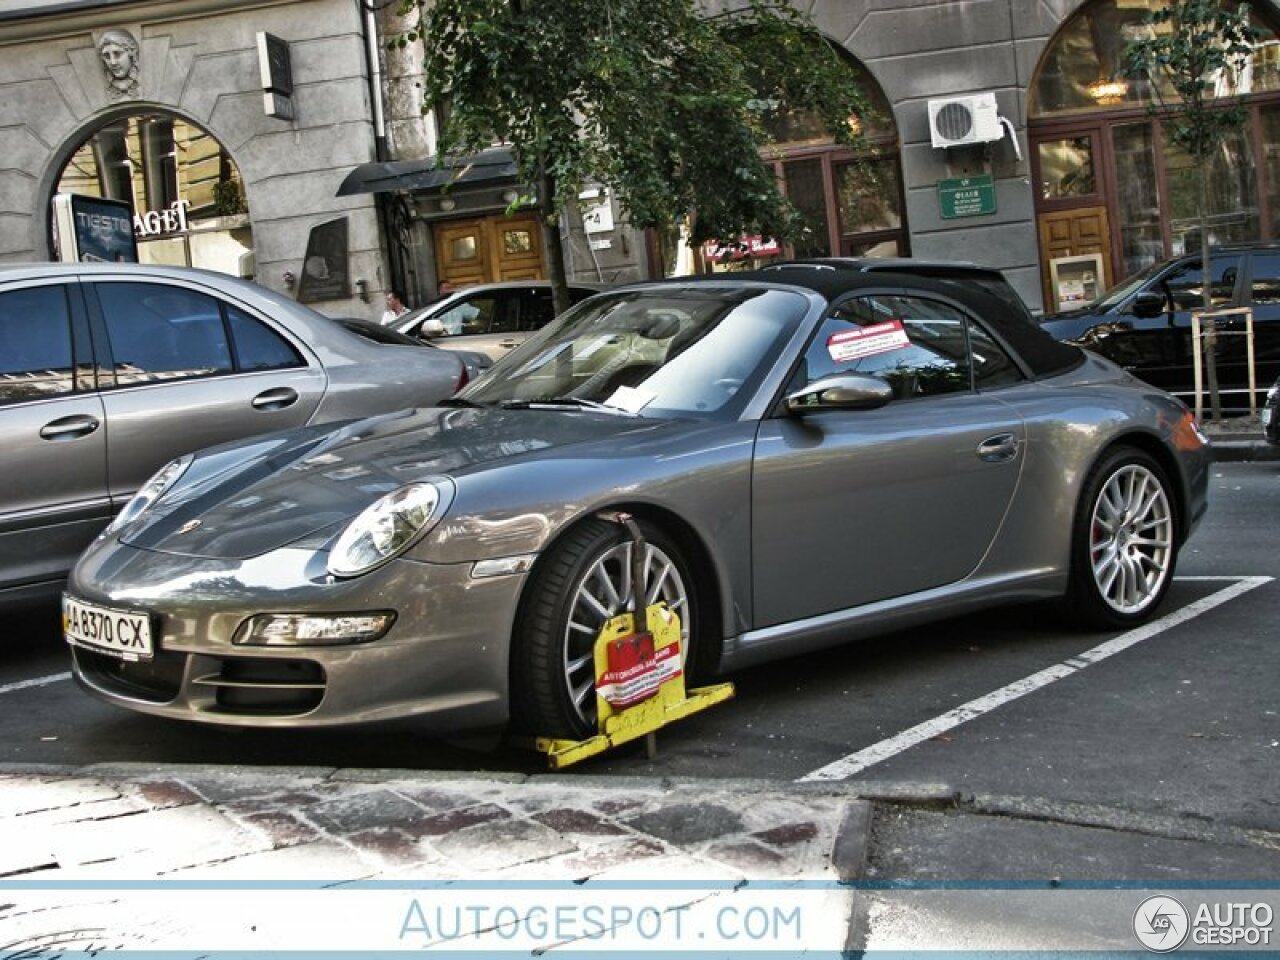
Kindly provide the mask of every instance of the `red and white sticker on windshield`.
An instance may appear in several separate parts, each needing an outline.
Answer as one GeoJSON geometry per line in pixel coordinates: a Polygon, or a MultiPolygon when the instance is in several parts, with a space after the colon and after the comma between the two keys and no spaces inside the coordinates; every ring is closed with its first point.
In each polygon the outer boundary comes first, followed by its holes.
{"type": "Polygon", "coordinates": [[[838,363],[844,363],[877,354],[889,352],[909,346],[910,342],[901,320],[892,320],[831,335],[827,342],[827,349],[832,360],[838,363]]]}

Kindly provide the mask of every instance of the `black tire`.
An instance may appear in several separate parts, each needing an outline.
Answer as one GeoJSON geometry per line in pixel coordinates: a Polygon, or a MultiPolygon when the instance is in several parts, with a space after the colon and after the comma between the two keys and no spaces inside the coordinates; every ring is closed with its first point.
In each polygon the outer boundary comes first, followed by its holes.
{"type": "MultiPolygon", "coordinates": [[[[607,618],[625,610],[630,596],[630,538],[621,524],[593,519],[574,528],[541,560],[528,585],[513,639],[511,692],[513,725],[520,733],[578,740],[596,733],[593,644],[607,618]],[[615,600],[601,578],[608,578],[614,594],[621,594],[615,600]],[[594,606],[584,595],[584,591],[597,601],[594,606]]],[[[659,529],[642,523],[641,528],[649,546],[646,591],[666,600],[680,616],[686,665],[692,662],[699,617],[690,568],[677,544],[659,529]]]]}
{"type": "Polygon", "coordinates": [[[1150,455],[1134,447],[1120,446],[1105,453],[1086,477],[1073,525],[1067,610],[1083,626],[1090,629],[1128,628],[1149,620],[1162,601],[1172,580],[1177,558],[1178,544],[1174,494],[1164,470],[1150,455]]]}

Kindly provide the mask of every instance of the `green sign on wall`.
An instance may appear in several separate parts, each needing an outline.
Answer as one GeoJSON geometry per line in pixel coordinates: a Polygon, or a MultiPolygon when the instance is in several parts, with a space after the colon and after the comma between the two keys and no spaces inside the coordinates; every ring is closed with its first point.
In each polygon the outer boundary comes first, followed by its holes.
{"type": "Polygon", "coordinates": [[[994,179],[990,173],[968,177],[938,180],[937,185],[941,218],[947,219],[994,214],[996,210],[994,179]]]}

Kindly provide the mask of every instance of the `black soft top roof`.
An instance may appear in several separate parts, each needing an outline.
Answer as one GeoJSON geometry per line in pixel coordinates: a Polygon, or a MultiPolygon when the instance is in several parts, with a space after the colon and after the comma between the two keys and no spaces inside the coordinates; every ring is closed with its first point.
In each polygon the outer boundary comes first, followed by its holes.
{"type": "Polygon", "coordinates": [[[832,302],[861,289],[892,285],[896,279],[909,280],[914,289],[933,292],[956,300],[979,317],[1003,343],[1020,357],[1034,377],[1041,378],[1065,372],[1083,363],[1083,354],[1077,347],[1058,341],[1037,324],[997,269],[960,261],[935,261],[895,258],[815,258],[770,264],[758,270],[671,278],[670,283],[698,281],[783,283],[807,289],[832,302]]]}

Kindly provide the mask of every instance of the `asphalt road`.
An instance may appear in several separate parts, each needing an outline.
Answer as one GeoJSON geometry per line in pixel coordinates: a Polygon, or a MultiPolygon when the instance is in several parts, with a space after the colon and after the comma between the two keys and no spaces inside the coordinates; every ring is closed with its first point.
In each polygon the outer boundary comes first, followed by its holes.
{"type": "MultiPolygon", "coordinates": [[[[736,699],[661,732],[656,760],[633,748],[585,765],[583,773],[796,779],[817,777],[854,783],[947,783],[961,790],[1199,818],[1232,826],[1280,830],[1280,703],[1274,694],[1280,661],[1280,462],[1220,464],[1214,468],[1209,516],[1180,559],[1179,576],[1158,622],[1142,632],[1115,636],[1074,632],[1042,605],[986,612],[736,674],[736,699]]],[[[89,699],[67,677],[67,656],[57,632],[57,611],[51,608],[0,620],[6,655],[0,663],[0,763],[77,765],[113,761],[384,767],[432,770],[542,770],[541,757],[510,747],[484,753],[431,740],[406,727],[284,732],[226,731],[130,714],[89,699]]]]}

